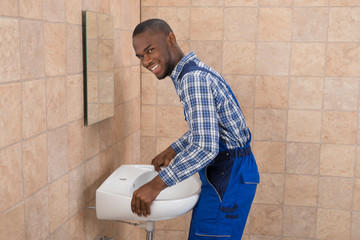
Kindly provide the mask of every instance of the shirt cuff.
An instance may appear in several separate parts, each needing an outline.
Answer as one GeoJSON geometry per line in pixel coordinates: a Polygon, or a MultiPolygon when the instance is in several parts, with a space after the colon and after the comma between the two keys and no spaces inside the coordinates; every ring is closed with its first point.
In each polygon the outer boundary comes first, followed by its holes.
{"type": "Polygon", "coordinates": [[[169,166],[163,170],[159,173],[159,175],[164,182],[169,186],[173,186],[174,185],[178,182],[178,178],[177,177],[170,167],[169,166]]]}
{"type": "Polygon", "coordinates": [[[181,143],[180,143],[177,141],[176,141],[172,143],[171,146],[172,148],[175,152],[177,154],[181,152],[183,148],[182,147],[181,143]]]}

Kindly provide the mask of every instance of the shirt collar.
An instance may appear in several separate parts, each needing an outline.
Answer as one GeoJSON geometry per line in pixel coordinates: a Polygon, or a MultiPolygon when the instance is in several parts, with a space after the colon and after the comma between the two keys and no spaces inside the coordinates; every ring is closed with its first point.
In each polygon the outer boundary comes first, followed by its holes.
{"type": "Polygon", "coordinates": [[[170,77],[173,81],[175,83],[180,81],[179,76],[185,64],[192,60],[196,59],[196,54],[194,52],[190,52],[190,53],[184,56],[178,63],[172,72],[170,76],[170,77]]]}

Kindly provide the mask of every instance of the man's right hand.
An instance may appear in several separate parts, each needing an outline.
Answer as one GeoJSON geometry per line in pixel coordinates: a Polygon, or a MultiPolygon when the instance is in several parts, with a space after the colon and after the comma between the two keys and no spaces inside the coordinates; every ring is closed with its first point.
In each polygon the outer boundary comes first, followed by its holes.
{"type": "Polygon", "coordinates": [[[151,164],[154,165],[156,171],[160,172],[161,171],[160,167],[162,166],[166,166],[165,167],[169,165],[171,161],[176,155],[176,153],[170,145],[169,147],[162,152],[158,155],[152,160],[151,164]]]}

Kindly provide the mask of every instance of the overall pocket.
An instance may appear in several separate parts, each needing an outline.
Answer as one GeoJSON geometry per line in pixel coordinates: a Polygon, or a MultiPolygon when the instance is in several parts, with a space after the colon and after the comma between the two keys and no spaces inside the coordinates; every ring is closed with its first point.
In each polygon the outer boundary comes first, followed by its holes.
{"type": "Polygon", "coordinates": [[[230,225],[216,222],[212,223],[206,222],[202,221],[204,222],[198,222],[195,224],[195,228],[194,230],[195,234],[198,238],[203,240],[208,239],[231,239],[232,235],[231,236],[232,230],[232,226],[230,225]]]}

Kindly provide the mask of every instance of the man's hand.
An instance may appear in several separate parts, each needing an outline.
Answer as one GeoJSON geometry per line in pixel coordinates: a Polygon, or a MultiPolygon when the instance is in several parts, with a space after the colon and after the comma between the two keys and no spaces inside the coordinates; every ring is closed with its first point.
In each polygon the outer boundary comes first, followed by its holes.
{"type": "Polygon", "coordinates": [[[160,172],[161,171],[160,167],[162,166],[166,166],[165,167],[169,165],[172,159],[176,156],[176,152],[173,150],[171,146],[170,146],[158,155],[152,160],[151,164],[154,165],[156,171],[160,172]]]}
{"type": "Polygon", "coordinates": [[[131,208],[134,213],[141,217],[142,216],[146,217],[151,214],[151,211],[150,206],[151,206],[153,202],[162,190],[166,188],[167,186],[160,177],[159,175],[152,180],[146,184],[141,187],[133,193],[133,195],[131,203],[131,208]]]}

